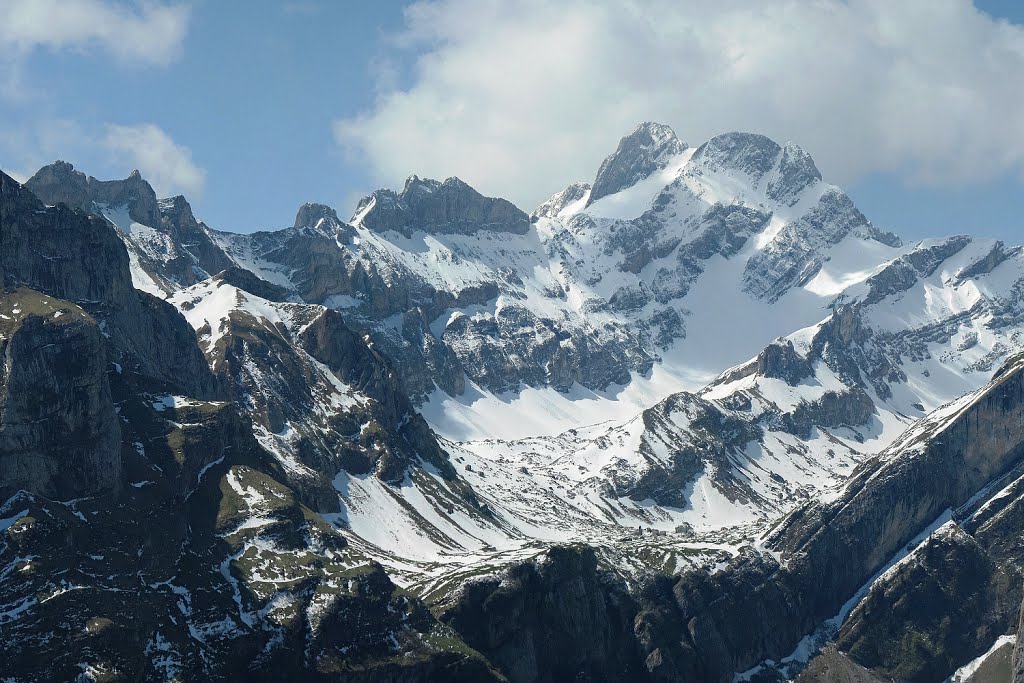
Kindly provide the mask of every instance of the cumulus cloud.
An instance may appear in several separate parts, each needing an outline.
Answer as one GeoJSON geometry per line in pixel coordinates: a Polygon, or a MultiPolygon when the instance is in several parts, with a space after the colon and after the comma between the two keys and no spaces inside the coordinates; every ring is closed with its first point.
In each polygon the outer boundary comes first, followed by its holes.
{"type": "Polygon", "coordinates": [[[95,147],[94,139],[76,122],[68,119],[41,117],[29,124],[16,126],[0,125],[0,157],[3,161],[2,170],[20,182],[24,181],[43,165],[59,158],[70,159],[77,159],[85,156],[87,152],[95,147]]]}
{"type": "Polygon", "coordinates": [[[0,49],[16,54],[25,54],[38,47],[54,49],[83,49],[100,48],[121,61],[162,65],[167,64],[179,55],[186,32],[189,14],[188,6],[145,2],[137,6],[109,0],[1,0],[0,5],[0,49]]]}
{"type": "Polygon", "coordinates": [[[194,163],[190,149],[177,144],[164,130],[153,124],[135,125],[108,125],[104,134],[99,141],[100,145],[108,151],[116,162],[133,166],[151,183],[159,196],[167,196],[184,193],[193,196],[201,195],[207,172],[194,163]]]}
{"type": "Polygon", "coordinates": [[[138,169],[161,197],[182,194],[195,198],[201,197],[207,172],[194,161],[190,149],[174,141],[160,126],[150,123],[131,125],[107,124],[96,128],[86,127],[72,119],[42,118],[28,126],[12,128],[0,126],[0,157],[4,162],[2,170],[19,181],[27,179],[41,167],[58,159],[69,160],[86,172],[102,177],[124,177],[133,168],[138,169]]]}
{"type": "Polygon", "coordinates": [[[529,208],[571,181],[591,178],[603,157],[640,121],[654,120],[671,125],[691,145],[728,130],[759,131],[781,141],[793,140],[810,151],[829,180],[847,184],[871,172],[895,172],[910,183],[960,186],[1024,169],[1024,28],[982,14],[969,0],[761,0],[755,3],[732,0],[571,0],[556,3],[537,0],[438,0],[413,4],[405,13],[405,30],[393,40],[398,61],[409,54],[416,56],[408,88],[385,83],[369,111],[334,123],[335,140],[358,162],[365,163],[381,184],[398,185],[406,175],[460,176],[487,193],[504,195],[529,208]]]}

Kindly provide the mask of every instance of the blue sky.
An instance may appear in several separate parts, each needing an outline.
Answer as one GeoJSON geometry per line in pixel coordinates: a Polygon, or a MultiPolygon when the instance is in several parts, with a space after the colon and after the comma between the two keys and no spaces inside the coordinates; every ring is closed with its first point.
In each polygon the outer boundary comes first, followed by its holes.
{"type": "Polygon", "coordinates": [[[909,238],[967,232],[1019,242],[1024,170],[1024,28],[1024,10],[1018,2],[908,0],[897,9],[879,0],[828,1],[813,8],[778,2],[643,2],[622,11],[620,3],[562,3],[447,0],[420,3],[248,2],[135,3],[107,0],[0,0],[0,168],[22,177],[58,157],[99,178],[122,177],[138,165],[162,193],[185,193],[200,216],[215,228],[243,231],[289,225],[299,204],[312,200],[333,204],[347,217],[359,196],[380,185],[397,185],[405,175],[460,176],[486,193],[506,195],[527,209],[572,181],[589,179],[620,136],[644,118],[667,122],[691,145],[724,130],[748,129],[795,141],[811,151],[827,178],[844,186],[870,219],[909,238]]]}

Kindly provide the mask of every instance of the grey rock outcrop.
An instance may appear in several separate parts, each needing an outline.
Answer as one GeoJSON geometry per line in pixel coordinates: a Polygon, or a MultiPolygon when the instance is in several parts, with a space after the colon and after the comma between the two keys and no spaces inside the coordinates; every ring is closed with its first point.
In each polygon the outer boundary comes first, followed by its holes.
{"type": "Polygon", "coordinates": [[[813,375],[813,370],[808,359],[797,353],[790,340],[781,340],[768,345],[756,358],[756,372],[765,377],[781,379],[791,386],[797,386],[800,381],[813,375]]]}
{"type": "MultiPolygon", "coordinates": [[[[971,238],[966,236],[955,236],[936,245],[917,249],[895,260],[879,272],[867,279],[869,291],[863,300],[865,304],[872,304],[894,294],[905,291],[914,285],[922,278],[930,276],[941,263],[966,247],[971,242],[971,238]]],[[[987,261],[983,259],[966,272],[979,272],[984,268],[987,261]]],[[[991,253],[987,259],[994,258],[991,253]]]]}
{"type": "Polygon", "coordinates": [[[985,257],[975,262],[966,268],[957,273],[957,280],[962,282],[968,279],[980,276],[991,272],[1008,259],[1020,252],[1021,247],[1007,248],[1002,241],[996,241],[989,252],[985,257]]]}
{"type": "Polygon", "coordinates": [[[1012,664],[1013,672],[1012,683],[1024,683],[1024,638],[1021,637],[1024,635],[1024,604],[1021,605],[1021,615],[1019,619],[1017,631],[1017,639],[1013,654],[1012,664]]]}
{"type": "Polygon", "coordinates": [[[169,235],[181,253],[174,259],[166,263],[151,264],[157,274],[182,286],[187,286],[225,269],[234,264],[210,237],[204,224],[194,217],[191,207],[182,195],[178,195],[173,197],[159,201],[160,215],[159,223],[153,227],[169,235]]]}
{"type": "MultiPolygon", "coordinates": [[[[764,135],[742,132],[732,132],[715,136],[700,146],[694,153],[694,159],[707,169],[716,170],[726,169],[745,174],[756,186],[774,167],[783,151],[779,144],[764,135]]],[[[787,157],[788,176],[791,180],[803,181],[814,176],[816,170],[808,154],[799,154],[795,148],[787,157]]],[[[781,194],[783,185],[779,184],[774,194],[781,194]]]]}
{"type": "Polygon", "coordinates": [[[778,175],[770,181],[766,189],[767,196],[781,203],[791,206],[798,200],[802,192],[816,182],[822,180],[821,174],[810,155],[800,147],[792,143],[787,143],[784,147],[778,163],[778,175]]]}
{"type": "Polygon", "coordinates": [[[327,205],[316,203],[305,203],[298,209],[293,226],[296,229],[308,229],[332,236],[341,244],[351,244],[356,232],[354,228],[339,219],[335,210],[327,205]]]}
{"type": "Polygon", "coordinates": [[[359,445],[365,453],[375,453],[381,460],[376,467],[377,474],[386,481],[400,481],[409,466],[422,460],[427,462],[446,478],[454,479],[455,471],[425,420],[414,408],[405,392],[400,379],[385,356],[365,343],[359,334],[351,330],[337,311],[326,309],[302,330],[298,342],[312,357],[325,364],[342,380],[375,401],[360,417],[364,424],[371,419],[374,430],[361,429],[360,437],[373,440],[359,445]]]}
{"type": "MultiPolygon", "coordinates": [[[[775,238],[749,259],[744,271],[744,290],[753,295],[771,301],[776,301],[792,288],[806,284],[818,273],[822,266],[821,251],[837,244],[855,231],[881,241],[885,239],[856,207],[847,195],[837,188],[829,188],[820,198],[815,206],[802,217],[786,224],[775,238]]],[[[740,162],[753,173],[765,173],[762,155],[751,153],[751,158],[741,157],[740,162]]]]}
{"type": "Polygon", "coordinates": [[[278,302],[284,302],[292,299],[292,293],[287,289],[279,285],[274,284],[260,278],[250,271],[232,265],[214,276],[217,280],[225,283],[269,301],[278,302]]]}
{"type": "MultiPolygon", "coordinates": [[[[714,404],[692,394],[681,392],[665,399],[641,414],[645,428],[638,451],[651,465],[638,476],[623,472],[613,474],[611,479],[618,495],[627,495],[637,501],[651,499],[663,505],[684,508],[690,504],[687,493],[689,486],[700,473],[728,473],[730,460],[738,455],[748,443],[760,437],[761,429],[758,425],[721,410],[714,404]],[[662,463],[656,455],[662,452],[669,453],[668,463],[662,463]],[[675,428],[677,420],[688,425],[685,432],[675,428]]],[[[730,498],[743,499],[749,494],[724,475],[718,482],[730,498]]]]}
{"type": "Polygon", "coordinates": [[[359,202],[355,215],[365,212],[360,222],[368,228],[379,232],[394,231],[410,236],[416,229],[429,233],[445,233],[472,234],[478,231],[503,232],[524,234],[529,230],[530,220],[528,215],[505,199],[485,197],[458,178],[449,178],[443,182],[411,176],[406,182],[402,192],[397,194],[389,190],[379,190],[359,202]]]}
{"type": "Polygon", "coordinates": [[[94,202],[109,206],[127,206],[131,220],[154,227],[160,224],[160,214],[156,195],[149,183],[144,180],[138,170],[133,170],[127,179],[121,180],[101,181],[74,169],[73,165],[63,160],[43,167],[26,182],[25,186],[47,204],[54,205],[60,203],[89,212],[94,211],[94,202]]]}
{"type": "Polygon", "coordinates": [[[803,401],[791,412],[783,415],[783,425],[785,430],[802,438],[809,438],[815,428],[857,427],[866,424],[875,412],[874,404],[866,392],[859,387],[846,391],[825,391],[820,398],[810,401],[803,401]]]}
{"type": "Polygon", "coordinates": [[[653,357],[640,346],[626,329],[615,326],[605,330],[607,336],[600,345],[592,343],[586,336],[570,335],[556,320],[541,318],[525,306],[505,305],[492,316],[477,317],[461,316],[448,323],[441,337],[474,381],[497,392],[514,391],[523,383],[533,386],[548,385],[560,390],[568,390],[576,381],[585,386],[604,387],[616,383],[628,383],[631,368],[645,373],[653,364],[653,357]]]}
{"type": "Polygon", "coordinates": [[[325,224],[340,224],[341,222],[334,209],[326,205],[318,203],[305,203],[298,210],[292,227],[299,228],[306,227],[315,228],[323,222],[325,224]]]}

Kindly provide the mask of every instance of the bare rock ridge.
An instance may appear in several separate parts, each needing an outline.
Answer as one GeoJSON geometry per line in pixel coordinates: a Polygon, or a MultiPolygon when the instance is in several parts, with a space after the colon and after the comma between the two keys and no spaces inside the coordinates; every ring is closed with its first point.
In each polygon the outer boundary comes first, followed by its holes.
{"type": "Polygon", "coordinates": [[[561,192],[557,193],[534,210],[530,219],[534,221],[538,218],[555,218],[564,210],[574,204],[588,198],[592,188],[589,183],[574,183],[561,192]]]}
{"type": "Polygon", "coordinates": [[[138,170],[133,170],[127,179],[122,180],[100,181],[77,170],[67,161],[57,161],[42,168],[26,183],[26,187],[47,204],[54,205],[60,203],[89,212],[93,210],[94,202],[112,206],[127,206],[132,219],[141,224],[153,226],[160,223],[160,214],[156,194],[148,182],[144,180],[138,170]]]}
{"type": "Polygon", "coordinates": [[[306,203],[298,209],[293,226],[297,230],[306,229],[333,237],[339,243],[347,245],[352,243],[352,239],[356,236],[355,230],[349,225],[339,219],[334,209],[324,204],[312,203],[306,203]]]}

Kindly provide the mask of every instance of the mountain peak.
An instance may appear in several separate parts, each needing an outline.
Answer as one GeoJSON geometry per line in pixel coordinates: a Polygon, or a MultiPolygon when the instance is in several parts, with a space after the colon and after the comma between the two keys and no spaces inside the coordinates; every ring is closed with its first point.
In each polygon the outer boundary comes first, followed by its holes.
{"type": "Polygon", "coordinates": [[[166,218],[173,224],[177,226],[193,226],[197,223],[191,207],[189,203],[183,195],[178,195],[158,200],[158,205],[161,215],[166,218]]]}
{"type": "Polygon", "coordinates": [[[634,130],[624,139],[635,138],[639,136],[645,136],[650,139],[660,143],[670,142],[678,139],[674,131],[670,126],[651,121],[646,121],[638,124],[634,130]]]}
{"type": "Polygon", "coordinates": [[[96,203],[112,206],[127,206],[132,220],[150,226],[158,226],[161,221],[156,193],[136,168],[125,180],[101,181],[76,170],[72,164],[59,160],[40,169],[24,184],[46,204],[64,203],[70,206],[92,212],[96,203]]]}
{"type": "Polygon", "coordinates": [[[707,166],[716,170],[723,169],[743,171],[756,183],[773,168],[782,149],[780,145],[770,138],[761,134],[737,131],[715,135],[696,150],[693,157],[693,161],[701,161],[707,166]]]}
{"type": "Polygon", "coordinates": [[[294,223],[294,228],[300,228],[304,227],[315,228],[323,221],[335,224],[340,224],[341,222],[335,210],[327,205],[319,203],[305,203],[298,209],[294,223]]]}
{"type": "Polygon", "coordinates": [[[506,199],[486,197],[457,177],[449,177],[443,182],[411,175],[406,181],[401,194],[387,189],[378,190],[358,203],[356,212],[359,222],[369,229],[380,232],[392,230],[409,236],[417,229],[432,233],[449,233],[471,234],[480,230],[524,234],[529,228],[529,216],[506,199]]]}
{"type": "Polygon", "coordinates": [[[628,188],[666,166],[671,158],[688,149],[686,143],[680,141],[670,126],[651,122],[645,122],[640,124],[628,135],[621,139],[615,152],[603,161],[594,182],[588,205],[604,197],[628,188]]]}
{"type": "Polygon", "coordinates": [[[760,186],[763,180],[767,179],[767,185],[763,187],[768,198],[783,204],[791,206],[796,203],[804,190],[823,179],[810,154],[794,143],[788,142],[783,146],[763,134],[734,131],[715,136],[700,146],[693,155],[693,162],[708,170],[738,172],[747,176],[754,187],[760,186]]]}

